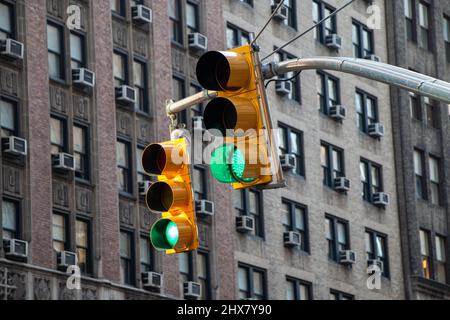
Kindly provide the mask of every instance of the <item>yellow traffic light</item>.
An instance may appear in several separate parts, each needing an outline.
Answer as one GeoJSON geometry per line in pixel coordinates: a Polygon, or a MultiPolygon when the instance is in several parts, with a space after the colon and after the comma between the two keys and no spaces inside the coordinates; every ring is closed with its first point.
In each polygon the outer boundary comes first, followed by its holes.
{"type": "Polygon", "coordinates": [[[276,153],[274,155],[272,128],[263,81],[251,45],[247,45],[227,51],[213,51],[205,53],[199,60],[197,66],[197,78],[199,82],[205,89],[218,91],[218,97],[210,101],[205,108],[203,117],[206,129],[215,135],[224,137],[224,143],[213,151],[211,161],[211,170],[215,178],[221,183],[231,183],[234,189],[239,189],[270,184],[273,180],[274,172],[280,173],[279,162],[276,153]]]}
{"type": "Polygon", "coordinates": [[[150,145],[143,151],[142,162],[144,170],[149,174],[158,176],[158,182],[153,183],[148,190],[146,196],[146,201],[147,205],[150,210],[162,213],[162,218],[153,225],[151,232],[151,240],[154,247],[159,250],[165,250],[167,254],[179,253],[194,250],[198,247],[198,234],[195,215],[195,211],[189,164],[189,146],[185,138],[181,138],[176,140],[150,145]]]}

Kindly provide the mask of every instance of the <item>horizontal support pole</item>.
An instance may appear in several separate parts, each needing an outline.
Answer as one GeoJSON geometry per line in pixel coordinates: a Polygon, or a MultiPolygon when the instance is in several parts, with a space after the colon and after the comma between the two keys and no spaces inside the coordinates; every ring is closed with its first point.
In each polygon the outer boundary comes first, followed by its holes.
{"type": "Polygon", "coordinates": [[[166,107],[166,111],[168,115],[172,115],[183,111],[195,105],[203,103],[217,97],[218,93],[217,91],[202,90],[203,91],[178,101],[168,103],[166,107]]]}
{"type": "Polygon", "coordinates": [[[264,79],[270,79],[278,75],[299,71],[315,69],[332,70],[351,74],[380,82],[396,87],[408,90],[417,94],[447,103],[450,103],[450,83],[427,76],[413,71],[383,63],[364,59],[337,57],[317,57],[313,58],[302,58],[289,60],[277,63],[273,62],[263,66],[264,79]]]}

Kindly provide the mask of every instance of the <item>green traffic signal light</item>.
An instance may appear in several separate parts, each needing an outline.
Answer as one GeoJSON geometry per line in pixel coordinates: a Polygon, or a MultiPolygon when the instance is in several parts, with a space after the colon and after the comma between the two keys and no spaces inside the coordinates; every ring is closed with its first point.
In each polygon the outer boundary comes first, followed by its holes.
{"type": "Polygon", "coordinates": [[[245,182],[247,183],[255,181],[257,179],[251,178],[244,178],[244,173],[246,168],[245,157],[241,150],[240,150],[233,144],[223,144],[214,150],[212,154],[210,166],[213,175],[219,182],[224,183],[232,183],[245,182]]]}
{"type": "Polygon", "coordinates": [[[162,250],[169,250],[174,248],[178,242],[179,238],[179,232],[178,227],[176,223],[168,219],[161,219],[154,225],[151,231],[151,241],[155,248],[162,250]]]}

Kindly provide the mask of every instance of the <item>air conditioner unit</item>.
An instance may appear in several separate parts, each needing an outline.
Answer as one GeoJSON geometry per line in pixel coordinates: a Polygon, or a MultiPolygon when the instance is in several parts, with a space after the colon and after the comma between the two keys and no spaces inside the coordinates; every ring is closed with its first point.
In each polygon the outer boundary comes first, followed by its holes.
{"type": "Polygon", "coordinates": [[[193,124],[193,130],[204,130],[204,118],[201,116],[196,116],[192,118],[193,124]]]}
{"type": "MultiPolygon", "coordinates": [[[[287,19],[288,17],[288,8],[287,6],[283,4],[274,16],[273,18],[278,20],[283,21],[287,19]]],[[[284,1],[282,0],[276,0],[274,4],[271,8],[272,8],[272,13],[274,12],[280,2],[280,1],[284,1]]]]}
{"type": "Polygon", "coordinates": [[[344,177],[341,177],[334,179],[334,189],[339,192],[348,192],[350,189],[350,180],[344,177]]]}
{"type": "Polygon", "coordinates": [[[340,49],[342,46],[342,39],[339,35],[335,34],[332,34],[325,37],[325,45],[329,48],[336,49],[340,49]]]}
{"type": "Polygon", "coordinates": [[[17,137],[11,136],[6,138],[2,138],[2,149],[4,153],[9,154],[15,156],[26,156],[27,154],[27,141],[24,139],[17,137]]]}
{"type": "Polygon", "coordinates": [[[4,244],[5,256],[9,259],[13,260],[26,261],[26,260],[28,256],[28,242],[16,239],[11,239],[9,240],[4,240],[4,244]]]}
{"type": "Polygon", "coordinates": [[[152,183],[151,181],[143,181],[138,183],[139,191],[139,195],[145,197],[147,193],[147,192],[150,187],[152,183]]]}
{"type": "Polygon", "coordinates": [[[372,197],[372,203],[377,206],[380,207],[384,207],[388,206],[390,201],[389,196],[389,195],[383,192],[377,192],[379,193],[374,193],[372,197]]]}
{"type": "Polygon", "coordinates": [[[374,54],[368,54],[370,55],[366,55],[364,58],[364,59],[369,60],[375,61],[378,62],[380,61],[380,57],[374,54]]]}
{"type": "Polygon", "coordinates": [[[59,269],[66,269],[71,266],[76,266],[77,264],[77,257],[76,253],[66,251],[62,251],[57,253],[57,264],[59,269]]]}
{"type": "Polygon", "coordinates": [[[146,289],[160,289],[162,286],[162,274],[154,272],[144,272],[143,274],[142,272],[142,277],[143,287],[146,289]]]}
{"type": "Polygon", "coordinates": [[[188,36],[188,40],[189,48],[196,51],[206,51],[207,49],[208,44],[208,40],[206,36],[200,33],[190,33],[188,36]]]}
{"type": "Polygon", "coordinates": [[[152,10],[149,8],[143,5],[137,5],[131,7],[132,20],[140,23],[151,23],[152,21],[152,10]]]}
{"type": "Polygon", "coordinates": [[[87,87],[91,88],[95,86],[95,73],[87,69],[83,68],[77,68],[72,70],[72,80],[75,85],[78,85],[83,87],[87,87]]]}
{"type": "Polygon", "coordinates": [[[255,222],[253,217],[249,216],[240,216],[236,217],[236,228],[238,232],[246,233],[253,232],[255,228],[255,222]]]}
{"type": "Polygon", "coordinates": [[[75,160],[73,155],[65,153],[58,153],[60,154],[52,155],[53,168],[55,169],[67,171],[75,171],[75,160]]]}
{"type": "Polygon", "coordinates": [[[22,60],[24,56],[24,46],[22,43],[12,39],[6,39],[4,40],[0,40],[0,54],[8,57],[14,59],[18,59],[22,60]]]}
{"type": "Polygon", "coordinates": [[[284,245],[287,247],[296,247],[301,245],[301,237],[300,233],[291,231],[287,232],[285,232],[283,236],[284,241],[284,245]]]}
{"type": "Polygon", "coordinates": [[[201,294],[201,286],[199,283],[193,282],[184,282],[183,286],[184,290],[184,297],[187,299],[196,299],[200,298],[201,294]]]}
{"type": "Polygon", "coordinates": [[[338,105],[334,105],[330,107],[329,112],[329,116],[333,119],[339,121],[341,121],[346,118],[346,109],[344,106],[338,105]]]}
{"type": "Polygon", "coordinates": [[[280,156],[280,161],[282,169],[286,171],[293,170],[297,165],[297,159],[295,155],[291,154],[285,154],[280,156]]]}
{"type": "Polygon", "coordinates": [[[122,85],[122,86],[115,88],[116,98],[117,101],[128,104],[135,104],[136,102],[136,93],[135,89],[131,87],[126,85],[122,85]]]}
{"type": "Polygon", "coordinates": [[[373,259],[375,260],[369,260],[368,263],[369,266],[373,266],[374,265],[378,267],[381,273],[385,272],[384,271],[384,265],[383,261],[382,261],[378,259],[373,259]]]}
{"type": "Polygon", "coordinates": [[[195,202],[196,206],[196,214],[201,216],[204,217],[213,216],[215,211],[215,209],[214,202],[206,200],[198,200],[195,202]]]}
{"type": "Polygon", "coordinates": [[[291,81],[287,81],[280,80],[276,81],[276,93],[282,96],[291,94],[293,89],[292,87],[292,83],[291,81]]]}
{"type": "Polygon", "coordinates": [[[351,250],[345,250],[339,252],[339,263],[346,265],[351,265],[356,263],[356,252],[355,252],[351,250]]]}
{"type": "Polygon", "coordinates": [[[385,129],[383,125],[379,123],[374,123],[376,124],[370,124],[368,127],[368,134],[372,137],[376,138],[380,138],[384,136],[385,132],[385,129]]]}

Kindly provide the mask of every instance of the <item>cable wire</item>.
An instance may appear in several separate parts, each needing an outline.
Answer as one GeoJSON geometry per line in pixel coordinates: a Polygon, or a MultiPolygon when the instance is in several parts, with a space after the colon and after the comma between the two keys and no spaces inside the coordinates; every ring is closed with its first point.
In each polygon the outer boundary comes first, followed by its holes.
{"type": "Polygon", "coordinates": [[[332,13],[318,22],[314,25],[299,35],[295,37],[286,43],[282,46],[278,48],[268,55],[261,60],[262,61],[263,61],[270,57],[274,54],[278,52],[290,44],[306,34],[324,22],[328,19],[336,15],[336,14],[344,9],[355,1],[356,0],[351,0],[337,10],[332,13]]]}
{"type": "Polygon", "coordinates": [[[300,75],[302,71],[301,70],[299,71],[292,77],[288,79],[272,79],[268,81],[265,85],[266,90],[268,86],[271,82],[277,81],[284,82],[290,81],[296,78],[300,75]]]}
{"type": "Polygon", "coordinates": [[[268,25],[275,15],[279,10],[284,3],[284,0],[280,0],[279,4],[277,6],[273,11],[271,15],[265,24],[262,28],[258,33],[255,38],[251,41],[250,45],[253,45],[256,41],[261,35],[268,25]]]}

